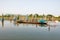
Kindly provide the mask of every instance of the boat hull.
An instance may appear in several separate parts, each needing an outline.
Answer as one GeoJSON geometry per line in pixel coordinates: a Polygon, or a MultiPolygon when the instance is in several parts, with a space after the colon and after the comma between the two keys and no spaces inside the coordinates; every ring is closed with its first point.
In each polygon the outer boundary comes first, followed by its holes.
{"type": "Polygon", "coordinates": [[[17,23],[22,23],[33,24],[48,24],[46,23],[35,22],[27,22],[17,21],[17,23]]]}

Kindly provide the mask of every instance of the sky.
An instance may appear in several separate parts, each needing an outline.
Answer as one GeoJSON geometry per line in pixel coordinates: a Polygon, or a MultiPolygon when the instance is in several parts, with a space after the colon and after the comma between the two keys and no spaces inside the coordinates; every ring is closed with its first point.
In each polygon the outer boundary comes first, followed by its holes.
{"type": "Polygon", "coordinates": [[[51,14],[56,16],[60,16],[60,0],[0,0],[0,16],[3,12],[3,14],[20,14],[24,15],[29,14],[36,14],[36,13],[40,15],[43,14],[48,15],[46,14],[51,14]]]}

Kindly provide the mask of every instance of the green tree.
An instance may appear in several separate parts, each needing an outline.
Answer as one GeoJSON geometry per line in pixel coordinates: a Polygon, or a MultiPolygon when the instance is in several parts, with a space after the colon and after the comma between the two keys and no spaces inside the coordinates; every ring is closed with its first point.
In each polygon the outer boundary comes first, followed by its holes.
{"type": "Polygon", "coordinates": [[[39,17],[39,15],[37,14],[35,14],[34,17],[39,17]]]}
{"type": "Polygon", "coordinates": [[[32,17],[34,15],[30,14],[29,17],[32,17]]]}
{"type": "Polygon", "coordinates": [[[49,14],[47,16],[48,18],[55,17],[53,15],[49,14]]]}
{"type": "Polygon", "coordinates": [[[52,21],[52,17],[55,17],[53,15],[49,14],[46,16],[50,21],[52,21]]]}
{"type": "Polygon", "coordinates": [[[60,16],[58,16],[58,21],[60,21],[60,16]]]}

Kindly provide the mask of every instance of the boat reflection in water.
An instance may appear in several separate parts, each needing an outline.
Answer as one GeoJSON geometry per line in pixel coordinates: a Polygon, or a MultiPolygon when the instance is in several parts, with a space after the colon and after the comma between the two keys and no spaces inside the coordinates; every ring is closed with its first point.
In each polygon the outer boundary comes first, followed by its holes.
{"type": "Polygon", "coordinates": [[[50,28],[54,27],[54,28],[59,25],[53,25],[55,24],[51,25],[41,24],[30,24],[20,23],[15,23],[13,24],[19,26],[21,24],[24,26],[27,25],[25,26],[29,25],[27,26],[33,25],[31,26],[35,25],[36,29],[38,27],[42,27],[40,28],[44,27],[48,29],[49,32],[50,30],[50,28]]]}
{"type": "MultiPolygon", "coordinates": [[[[48,29],[49,32],[50,30],[50,28],[53,27],[55,28],[57,25],[52,25],[40,24],[29,24],[21,23],[13,23],[14,25],[18,27],[19,25],[20,27],[20,24],[24,25],[23,26],[27,25],[25,26],[29,25],[27,26],[33,25],[31,26],[35,25],[36,28],[41,27],[41,28],[44,27],[48,29]]],[[[3,28],[4,26],[4,21],[1,21],[2,25],[3,28]]],[[[10,23],[12,23],[11,21],[10,23]]]]}

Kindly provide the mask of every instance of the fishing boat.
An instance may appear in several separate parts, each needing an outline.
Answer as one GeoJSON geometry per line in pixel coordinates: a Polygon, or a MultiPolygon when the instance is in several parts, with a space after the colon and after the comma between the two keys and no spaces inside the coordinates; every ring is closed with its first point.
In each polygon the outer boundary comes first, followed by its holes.
{"type": "Polygon", "coordinates": [[[46,23],[35,22],[27,22],[17,21],[17,23],[22,23],[33,24],[48,24],[46,23]]]}
{"type": "Polygon", "coordinates": [[[29,22],[25,21],[27,22],[21,21],[17,21],[17,23],[22,23],[33,24],[46,24],[48,23],[44,21],[46,20],[39,20],[39,22],[29,22]]]}

